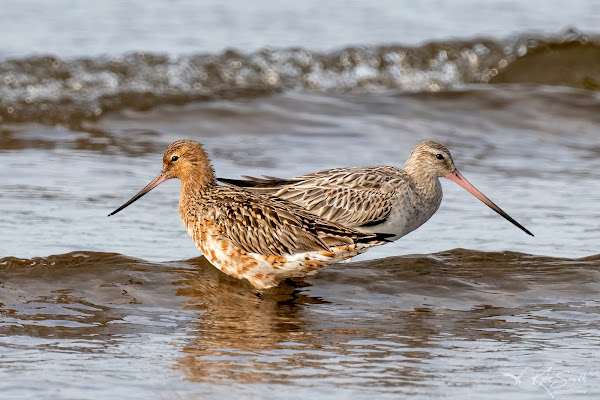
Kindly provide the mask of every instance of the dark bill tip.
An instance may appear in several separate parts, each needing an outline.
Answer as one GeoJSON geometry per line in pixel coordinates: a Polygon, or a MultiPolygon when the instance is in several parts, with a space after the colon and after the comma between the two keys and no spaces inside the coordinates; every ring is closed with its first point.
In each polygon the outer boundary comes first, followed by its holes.
{"type": "Polygon", "coordinates": [[[138,193],[125,203],[121,206],[109,214],[108,215],[109,217],[117,213],[139,199],[151,190],[157,186],[161,183],[168,179],[166,174],[162,171],[158,176],[145,187],[138,193]]]}
{"type": "Polygon", "coordinates": [[[507,220],[530,236],[534,236],[531,232],[511,217],[499,207],[484,195],[462,176],[458,170],[455,170],[454,172],[447,175],[446,177],[459,185],[465,189],[481,201],[500,215],[507,220]]]}

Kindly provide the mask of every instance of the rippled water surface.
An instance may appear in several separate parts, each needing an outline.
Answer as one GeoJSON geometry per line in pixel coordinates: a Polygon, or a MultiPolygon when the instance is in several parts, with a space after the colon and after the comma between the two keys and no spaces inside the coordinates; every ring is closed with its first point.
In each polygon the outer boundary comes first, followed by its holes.
{"type": "Polygon", "coordinates": [[[128,17],[129,2],[102,2],[87,10],[65,0],[52,5],[25,2],[5,9],[0,18],[0,34],[0,390],[1,399],[137,399],[254,398],[395,399],[399,398],[548,399],[594,399],[600,397],[600,229],[598,223],[600,152],[600,47],[596,21],[600,12],[595,1],[561,3],[504,1],[476,5],[466,1],[408,7],[396,2],[376,2],[371,5],[299,2],[284,10],[259,2],[251,9],[236,3],[146,3],[137,18],[128,17]],[[106,215],[146,185],[160,171],[162,152],[170,142],[185,137],[203,142],[220,177],[266,174],[287,177],[331,167],[387,164],[402,166],[414,145],[429,138],[447,145],[461,174],[536,235],[530,238],[449,180],[443,180],[444,200],[435,217],[411,234],[304,280],[289,281],[258,296],[249,284],[224,275],[202,258],[182,227],[177,208],[179,182],[168,181],[124,211],[110,218],[106,215]]]}
{"type": "Polygon", "coordinates": [[[446,144],[454,155],[456,165],[471,182],[535,234],[534,238],[523,234],[449,180],[442,181],[446,196],[438,213],[425,225],[398,242],[370,250],[364,257],[370,258],[418,252],[428,253],[459,247],[490,251],[514,250],[539,255],[577,257],[597,254],[600,232],[597,222],[599,150],[597,138],[600,101],[597,92],[538,86],[479,86],[442,93],[395,93],[360,95],[317,95],[291,92],[256,98],[193,103],[183,106],[163,106],[146,112],[121,111],[95,122],[86,122],[84,130],[14,124],[0,134],[3,147],[0,162],[10,167],[1,182],[3,205],[7,211],[0,222],[7,235],[0,245],[4,254],[26,258],[85,249],[120,253],[149,260],[167,260],[197,256],[197,251],[182,228],[177,209],[179,182],[169,181],[127,210],[109,219],[106,215],[148,183],[160,170],[162,153],[167,144],[179,138],[194,138],[205,144],[219,176],[234,177],[243,174],[292,176],[328,167],[387,164],[402,166],[413,147],[422,140],[434,139],[446,144]]]}
{"type": "Polygon", "coordinates": [[[600,260],[597,255],[600,232],[597,224],[598,184],[598,94],[576,89],[510,85],[472,88],[437,94],[324,95],[288,93],[256,98],[162,106],[145,112],[121,111],[79,130],[16,124],[2,131],[0,161],[5,166],[0,195],[3,204],[1,254],[11,256],[0,261],[0,388],[10,397],[36,398],[45,393],[61,398],[143,396],[157,398],[238,396],[252,399],[273,391],[277,397],[396,398],[409,395],[421,398],[466,396],[496,398],[510,393],[518,398],[544,398],[562,393],[533,379],[537,376],[587,378],[566,385],[594,399],[600,388],[597,367],[600,260]],[[167,182],[119,215],[105,217],[157,174],[165,145],[179,137],[190,137],[204,142],[221,177],[247,173],[289,176],[336,165],[402,164],[414,144],[429,137],[448,144],[462,173],[537,236],[530,238],[449,181],[444,181],[445,198],[440,210],[427,224],[397,242],[373,249],[349,264],[336,265],[305,281],[287,283],[257,298],[249,284],[224,276],[198,255],[180,222],[177,209],[178,182],[167,182]],[[32,379],[42,383],[30,389],[32,379]],[[523,372],[522,384],[514,380],[523,372]]]}
{"type": "Polygon", "coordinates": [[[65,398],[102,397],[117,393],[122,397],[177,398],[191,396],[255,398],[272,392],[274,397],[396,398],[411,395],[422,398],[465,396],[499,398],[509,394],[521,398],[547,398],[544,385],[534,385],[531,378],[551,368],[550,377],[576,378],[587,373],[586,381],[570,381],[565,387],[584,391],[591,399],[600,394],[596,355],[592,350],[598,347],[600,269],[598,256],[575,260],[528,256],[517,253],[485,253],[459,250],[423,256],[406,256],[333,267],[298,285],[285,284],[257,298],[248,285],[223,275],[201,258],[157,264],[107,253],[80,252],[29,260],[6,258],[0,261],[2,318],[0,325],[0,386],[6,398],[38,398],[43,395],[65,398]],[[509,373],[517,376],[523,372],[523,383],[517,385],[509,373]]]}

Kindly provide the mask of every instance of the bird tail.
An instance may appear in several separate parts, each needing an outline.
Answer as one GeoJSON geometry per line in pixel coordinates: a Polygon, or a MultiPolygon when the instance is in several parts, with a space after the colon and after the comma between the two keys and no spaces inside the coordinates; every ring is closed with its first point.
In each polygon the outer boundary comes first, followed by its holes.
{"type": "Polygon", "coordinates": [[[355,239],[355,242],[360,243],[374,243],[376,242],[380,244],[388,243],[393,242],[392,238],[396,236],[395,234],[381,233],[375,233],[373,234],[355,239]]]}
{"type": "Polygon", "coordinates": [[[295,181],[290,179],[285,179],[269,176],[263,176],[263,178],[254,177],[250,176],[242,175],[243,179],[217,178],[218,181],[229,185],[246,188],[274,188],[283,186],[295,183],[295,181]]]}

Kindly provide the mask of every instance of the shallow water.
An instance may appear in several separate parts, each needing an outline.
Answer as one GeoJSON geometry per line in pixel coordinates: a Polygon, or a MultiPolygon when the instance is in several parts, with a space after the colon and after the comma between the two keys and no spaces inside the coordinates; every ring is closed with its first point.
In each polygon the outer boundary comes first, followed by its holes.
{"type": "Polygon", "coordinates": [[[380,398],[593,399],[600,395],[600,302],[600,230],[598,223],[600,152],[600,85],[597,4],[591,0],[560,3],[504,1],[484,4],[463,1],[408,8],[382,1],[367,10],[359,4],[320,3],[318,14],[312,2],[296,2],[291,9],[271,8],[260,2],[250,11],[236,3],[178,3],[177,8],[149,0],[136,18],[127,18],[128,2],[103,2],[90,11],[67,0],[51,5],[23,2],[0,15],[0,88],[0,399],[154,398],[380,398]],[[402,166],[414,145],[431,138],[448,146],[461,173],[536,236],[530,238],[453,183],[443,179],[443,206],[429,222],[397,242],[369,250],[351,263],[335,265],[306,280],[289,281],[257,297],[249,284],[223,275],[202,258],[182,227],[177,208],[179,182],[168,181],[116,216],[106,216],[159,173],[162,153],[169,143],[185,137],[203,142],[220,177],[266,174],[287,177],[331,167],[386,164],[402,166]],[[300,15],[310,15],[316,29],[309,29],[300,15]],[[240,28],[235,34],[216,15],[240,28]]]}
{"type": "Polygon", "coordinates": [[[0,325],[0,387],[6,398],[35,398],[42,394],[63,398],[107,397],[116,392],[122,397],[180,398],[233,396],[250,399],[277,392],[275,397],[396,398],[407,395],[418,398],[473,397],[498,398],[509,395],[519,398],[546,398],[559,390],[580,390],[590,399],[600,395],[600,381],[594,349],[598,347],[600,257],[575,260],[529,256],[517,253],[479,253],[465,249],[422,256],[406,256],[335,266],[298,285],[284,284],[258,298],[248,284],[222,275],[202,258],[157,264],[107,253],[80,252],[30,260],[0,259],[2,319],[0,325]],[[545,372],[555,380],[534,384],[532,378],[545,372]],[[517,376],[524,371],[520,385],[507,373],[517,376]],[[585,374],[586,380],[562,381],[585,374]]]}
{"type": "Polygon", "coordinates": [[[58,398],[121,397],[181,398],[264,397],[267,392],[286,398],[399,398],[486,397],[547,398],[577,391],[592,399],[600,392],[597,360],[600,260],[597,256],[600,233],[597,223],[599,149],[597,145],[599,95],[575,89],[511,85],[479,87],[434,94],[391,93],[363,95],[330,95],[289,92],[266,97],[163,106],[144,112],[123,111],[111,114],[79,131],[36,125],[12,125],[2,133],[0,165],[11,165],[0,183],[3,208],[1,254],[19,257],[0,260],[0,387],[8,397],[37,398],[41,393],[58,398]],[[431,137],[449,145],[461,173],[537,236],[527,236],[448,180],[443,182],[445,197],[441,209],[427,224],[397,242],[370,250],[352,263],[334,266],[303,282],[288,283],[257,298],[249,284],[226,277],[200,257],[182,227],[177,211],[178,183],[170,180],[114,218],[105,216],[146,184],[159,171],[162,151],[168,142],[183,136],[204,142],[221,177],[247,173],[290,176],[326,167],[363,164],[402,164],[414,144],[431,137]],[[27,390],[33,379],[41,383],[27,390]],[[474,249],[446,251],[458,247],[474,249]]]}
{"type": "Polygon", "coordinates": [[[330,95],[290,92],[252,99],[193,103],[183,106],[162,106],[146,112],[121,111],[85,125],[86,131],[15,124],[2,133],[0,163],[11,167],[0,183],[5,214],[0,220],[0,229],[10,233],[0,244],[0,253],[24,258],[82,250],[116,252],[153,261],[195,257],[198,252],[182,228],[177,209],[178,182],[166,182],[135,205],[110,219],[105,216],[144,186],[160,171],[162,153],[167,144],[179,138],[193,138],[203,142],[213,159],[218,176],[233,177],[243,174],[291,176],[334,166],[391,164],[401,166],[413,147],[422,140],[435,139],[449,146],[459,170],[477,187],[537,236],[526,236],[451,181],[443,180],[445,200],[431,221],[398,242],[370,250],[362,259],[418,252],[429,253],[459,247],[488,251],[510,250],[550,256],[581,257],[598,253],[600,234],[597,222],[599,151],[596,137],[600,121],[597,111],[600,102],[597,92],[552,87],[548,86],[481,86],[441,93],[392,93],[363,95],[330,95]]]}

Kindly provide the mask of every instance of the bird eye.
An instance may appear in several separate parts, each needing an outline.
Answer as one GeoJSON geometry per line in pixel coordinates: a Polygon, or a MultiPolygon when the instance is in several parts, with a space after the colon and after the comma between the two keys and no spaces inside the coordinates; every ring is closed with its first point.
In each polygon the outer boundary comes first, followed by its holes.
{"type": "Polygon", "coordinates": [[[179,158],[178,156],[174,155],[173,157],[172,155],[171,161],[174,162],[178,160],[179,158]]]}
{"type": "Polygon", "coordinates": [[[444,156],[441,154],[436,154],[436,158],[440,160],[444,159],[444,156]]]}

